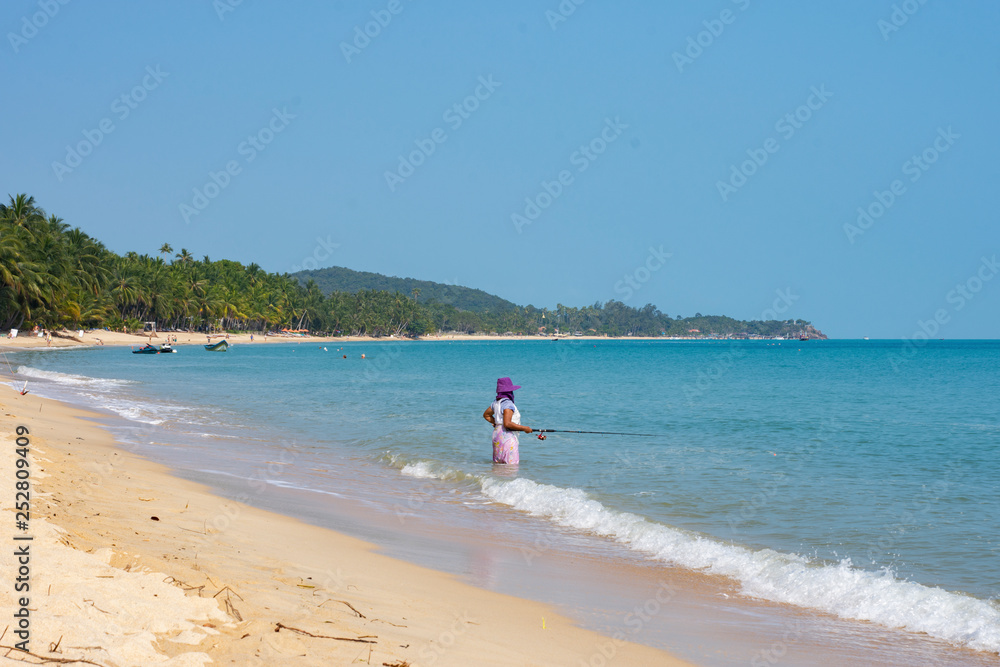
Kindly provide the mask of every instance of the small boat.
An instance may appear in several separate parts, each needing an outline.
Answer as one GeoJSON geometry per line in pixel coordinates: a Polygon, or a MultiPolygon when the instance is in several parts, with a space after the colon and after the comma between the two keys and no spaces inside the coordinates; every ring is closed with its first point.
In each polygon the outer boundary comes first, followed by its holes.
{"type": "Polygon", "coordinates": [[[132,349],[132,354],[150,354],[173,353],[177,352],[168,344],[164,344],[163,346],[159,347],[148,344],[138,349],[132,349]]]}
{"type": "Polygon", "coordinates": [[[227,351],[229,345],[227,340],[222,340],[214,344],[208,344],[204,346],[207,351],[220,351],[222,352],[227,351]]]}

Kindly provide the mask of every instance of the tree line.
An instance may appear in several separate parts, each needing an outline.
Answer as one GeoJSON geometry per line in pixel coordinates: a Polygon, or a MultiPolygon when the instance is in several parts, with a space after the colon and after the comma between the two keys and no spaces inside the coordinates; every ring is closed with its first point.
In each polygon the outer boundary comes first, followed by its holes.
{"type": "MultiPolygon", "coordinates": [[[[409,293],[372,289],[326,293],[312,279],[303,284],[289,274],[268,273],[255,263],[246,265],[230,260],[197,259],[185,248],[177,252],[165,243],[156,256],[129,252],[120,256],[95,239],[41,209],[32,197],[19,193],[0,206],[0,329],[38,327],[49,329],[104,328],[137,331],[148,321],[156,321],[159,328],[204,331],[258,332],[285,329],[308,329],[316,333],[381,336],[422,335],[437,331],[533,334],[562,332],[613,335],[686,335],[691,328],[721,334],[791,335],[809,323],[802,321],[743,322],[724,317],[671,318],[651,304],[636,309],[616,301],[579,308],[558,305],[555,309],[513,306],[473,311],[460,308],[445,294],[421,300],[419,287],[409,293]]],[[[509,304],[499,299],[483,305],[509,304]]]]}
{"type": "Polygon", "coordinates": [[[337,266],[331,266],[322,269],[304,270],[291,274],[305,284],[312,278],[324,293],[338,292],[354,292],[373,289],[378,291],[399,292],[410,295],[415,293],[417,301],[422,304],[434,301],[453,304],[457,309],[476,312],[508,310],[517,308],[516,304],[481,290],[466,287],[455,284],[447,284],[409,278],[392,277],[382,274],[355,270],[337,266]]]}

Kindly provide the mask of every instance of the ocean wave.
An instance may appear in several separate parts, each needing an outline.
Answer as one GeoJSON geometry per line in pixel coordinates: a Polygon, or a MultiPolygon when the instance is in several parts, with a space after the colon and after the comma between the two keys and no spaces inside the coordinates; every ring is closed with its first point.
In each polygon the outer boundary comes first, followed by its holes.
{"type": "Polygon", "coordinates": [[[190,408],[158,402],[138,401],[133,397],[110,393],[90,394],[82,391],[81,395],[94,403],[97,407],[114,413],[128,420],[154,426],[168,422],[193,423],[183,417],[190,412],[190,408]]]}
{"type": "MultiPolygon", "coordinates": [[[[566,527],[611,539],[626,547],[660,561],[730,578],[740,583],[743,595],[830,612],[842,618],[873,622],[891,628],[927,634],[964,647],[1000,654],[1000,607],[996,603],[897,578],[889,569],[876,572],[855,568],[848,559],[832,564],[769,549],[755,550],[648,520],[635,514],[615,510],[590,497],[584,490],[537,483],[528,479],[500,480],[490,476],[477,476],[480,487],[486,498],[566,527]]],[[[433,463],[423,461],[405,464],[400,472],[419,478],[455,479],[464,475],[433,463]]]]}
{"type": "Polygon", "coordinates": [[[171,420],[186,422],[183,416],[190,412],[190,408],[158,402],[139,401],[131,395],[134,386],[140,384],[136,381],[114,378],[100,378],[50,371],[27,366],[18,366],[17,373],[19,378],[37,380],[38,384],[33,388],[38,395],[58,399],[73,398],[84,399],[86,405],[109,411],[132,422],[137,422],[151,426],[156,426],[171,420]]]}
{"type": "Polygon", "coordinates": [[[110,389],[135,383],[134,381],[109,378],[96,378],[79,375],[67,374],[54,371],[48,371],[28,366],[19,366],[16,372],[19,376],[44,380],[63,385],[101,389],[110,389]]]}
{"type": "Polygon", "coordinates": [[[432,478],[445,479],[445,476],[440,476],[433,471],[432,466],[429,462],[422,461],[414,464],[408,464],[404,465],[400,472],[405,475],[418,478],[432,478]]]}
{"type": "Polygon", "coordinates": [[[479,481],[479,477],[467,473],[442,466],[425,461],[420,461],[413,463],[406,463],[398,462],[401,467],[400,472],[405,475],[417,478],[436,479],[447,481],[479,481]]]}

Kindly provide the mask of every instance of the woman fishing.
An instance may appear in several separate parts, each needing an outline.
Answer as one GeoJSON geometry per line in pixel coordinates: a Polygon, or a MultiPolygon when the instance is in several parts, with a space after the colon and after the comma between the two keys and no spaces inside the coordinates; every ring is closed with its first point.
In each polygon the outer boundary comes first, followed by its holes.
{"type": "Polygon", "coordinates": [[[494,427],[492,439],[493,449],[493,462],[503,464],[519,464],[519,446],[517,432],[532,433],[532,428],[520,424],[520,414],[514,402],[513,392],[522,387],[514,385],[509,377],[497,379],[496,394],[496,400],[484,412],[482,417],[494,427]]]}

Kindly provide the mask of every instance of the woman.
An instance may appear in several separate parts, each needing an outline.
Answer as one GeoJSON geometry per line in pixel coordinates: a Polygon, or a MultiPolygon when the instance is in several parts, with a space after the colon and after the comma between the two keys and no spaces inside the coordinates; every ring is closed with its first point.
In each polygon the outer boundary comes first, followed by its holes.
{"type": "Polygon", "coordinates": [[[513,392],[522,387],[514,385],[509,377],[497,379],[496,400],[483,414],[484,419],[494,426],[492,441],[493,445],[493,463],[514,464],[519,463],[518,437],[517,432],[533,433],[531,428],[520,424],[520,414],[514,402],[513,392]]]}

